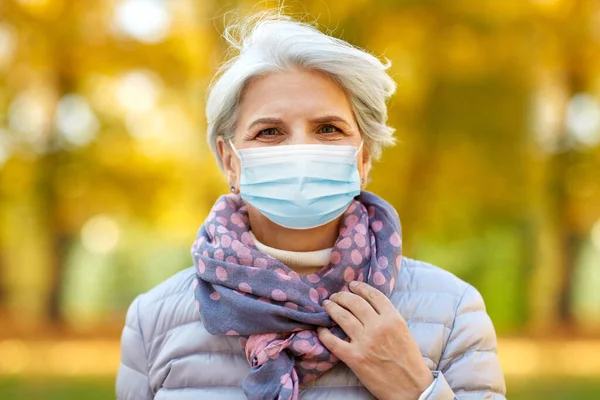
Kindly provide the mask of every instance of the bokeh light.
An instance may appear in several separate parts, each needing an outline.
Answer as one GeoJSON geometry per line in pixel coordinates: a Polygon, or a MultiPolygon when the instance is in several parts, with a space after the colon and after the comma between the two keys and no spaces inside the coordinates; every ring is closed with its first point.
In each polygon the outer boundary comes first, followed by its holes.
{"type": "Polygon", "coordinates": [[[144,43],[157,43],[163,41],[168,34],[171,23],[171,19],[166,0],[122,0],[115,9],[114,22],[118,32],[144,43]]]}
{"type": "Polygon", "coordinates": [[[105,254],[114,250],[119,242],[120,236],[120,228],[117,222],[109,216],[94,216],[84,224],[81,231],[81,239],[82,243],[87,250],[93,253],[105,254]]]}
{"type": "Polygon", "coordinates": [[[84,97],[73,94],[67,94],[59,100],[56,111],[55,123],[58,130],[67,142],[76,146],[83,146],[88,144],[95,136],[99,129],[99,122],[87,101],[84,97]]]}

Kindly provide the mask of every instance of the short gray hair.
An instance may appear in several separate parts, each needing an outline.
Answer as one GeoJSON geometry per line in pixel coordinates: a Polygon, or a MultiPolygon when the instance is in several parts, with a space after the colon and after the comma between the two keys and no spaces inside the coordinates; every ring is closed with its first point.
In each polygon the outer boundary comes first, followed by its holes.
{"type": "Polygon", "coordinates": [[[266,12],[254,16],[225,28],[224,37],[237,54],[222,65],[215,76],[209,88],[206,109],[208,128],[207,140],[221,170],[223,166],[217,150],[217,138],[222,135],[225,141],[234,138],[239,105],[244,89],[251,79],[276,71],[288,71],[298,68],[326,73],[339,83],[348,95],[363,139],[374,160],[378,159],[384,147],[395,144],[394,129],[387,125],[387,101],[396,90],[396,84],[386,71],[392,63],[387,59],[385,64],[369,53],[351,45],[347,42],[321,32],[313,26],[278,13],[266,12]]]}

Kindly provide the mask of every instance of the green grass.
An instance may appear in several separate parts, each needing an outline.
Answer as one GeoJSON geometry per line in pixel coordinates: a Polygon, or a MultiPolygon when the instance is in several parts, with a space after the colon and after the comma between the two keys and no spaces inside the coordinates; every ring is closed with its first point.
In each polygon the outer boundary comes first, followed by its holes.
{"type": "MultiPolygon", "coordinates": [[[[113,379],[84,379],[80,378],[68,379],[63,378],[57,379],[16,379],[0,378],[0,399],[5,400],[73,400],[77,399],[94,400],[102,400],[115,399],[113,379]]],[[[551,378],[508,382],[508,400],[600,400],[600,380],[567,379],[563,378],[551,378]]]]}
{"type": "Polygon", "coordinates": [[[114,383],[113,379],[91,379],[76,378],[72,379],[60,378],[30,379],[8,379],[0,377],[0,400],[73,400],[77,399],[94,400],[100,400],[115,399],[114,383]]]}

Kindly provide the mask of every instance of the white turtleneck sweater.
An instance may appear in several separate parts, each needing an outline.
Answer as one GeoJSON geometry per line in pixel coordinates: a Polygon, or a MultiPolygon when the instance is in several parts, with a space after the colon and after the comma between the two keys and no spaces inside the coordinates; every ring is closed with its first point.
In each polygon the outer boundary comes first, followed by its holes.
{"type": "Polygon", "coordinates": [[[316,272],[329,263],[330,255],[333,248],[328,248],[315,251],[299,252],[283,250],[270,247],[260,242],[250,230],[250,234],[258,250],[263,253],[271,256],[277,259],[296,272],[301,275],[306,275],[316,272]]]}

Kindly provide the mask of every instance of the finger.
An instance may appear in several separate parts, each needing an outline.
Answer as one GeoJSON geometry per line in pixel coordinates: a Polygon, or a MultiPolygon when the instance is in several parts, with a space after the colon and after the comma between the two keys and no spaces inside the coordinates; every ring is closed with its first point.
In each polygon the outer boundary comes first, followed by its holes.
{"type": "Polygon", "coordinates": [[[381,315],[386,314],[398,314],[397,310],[387,297],[380,291],[366,283],[358,281],[352,281],[349,285],[350,290],[367,301],[372,306],[375,311],[381,315]]]}
{"type": "Polygon", "coordinates": [[[361,322],[363,326],[366,326],[374,321],[374,319],[379,317],[379,315],[371,305],[371,304],[361,297],[353,293],[347,292],[338,292],[328,298],[349,311],[361,322]]]}
{"type": "Polygon", "coordinates": [[[324,300],[323,302],[323,306],[330,316],[342,329],[350,339],[356,338],[360,331],[364,329],[362,323],[349,311],[332,301],[324,300]]]}
{"type": "Polygon", "coordinates": [[[351,354],[352,356],[351,344],[339,338],[332,333],[329,329],[321,327],[317,331],[318,337],[321,342],[329,351],[347,365],[351,354]]]}

